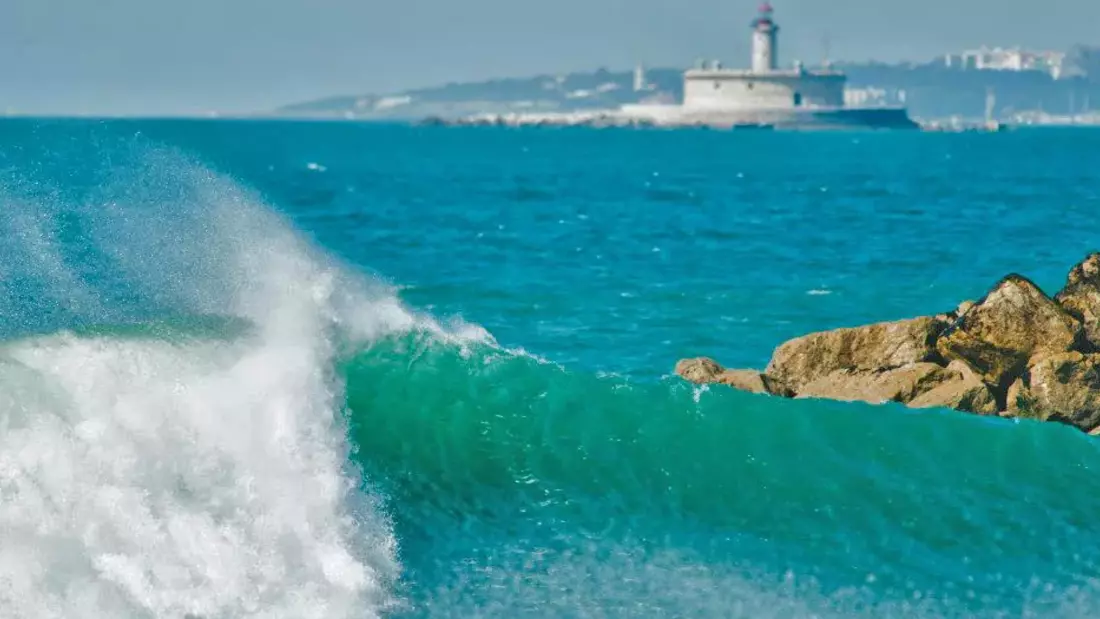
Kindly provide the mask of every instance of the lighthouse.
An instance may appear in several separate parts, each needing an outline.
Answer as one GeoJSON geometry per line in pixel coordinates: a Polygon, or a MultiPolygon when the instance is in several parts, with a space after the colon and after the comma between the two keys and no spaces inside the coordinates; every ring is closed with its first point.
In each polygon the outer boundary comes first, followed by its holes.
{"type": "Polygon", "coordinates": [[[675,118],[676,122],[701,124],[707,126],[767,126],[839,128],[864,127],[887,128],[916,128],[904,107],[847,106],[845,99],[846,76],[843,72],[827,67],[811,69],[795,62],[788,69],[779,63],[777,43],[779,28],[773,18],[773,8],[767,0],[763,2],[751,23],[752,35],[752,63],[750,68],[724,68],[716,63],[708,63],[684,72],[682,104],[677,112],[669,111],[661,119],[675,118]]]}
{"type": "Polygon", "coordinates": [[[759,73],[775,71],[777,67],[777,37],[779,28],[772,18],[773,9],[770,3],[766,2],[759,7],[757,17],[752,21],[753,34],[752,57],[752,70],[759,73]]]}

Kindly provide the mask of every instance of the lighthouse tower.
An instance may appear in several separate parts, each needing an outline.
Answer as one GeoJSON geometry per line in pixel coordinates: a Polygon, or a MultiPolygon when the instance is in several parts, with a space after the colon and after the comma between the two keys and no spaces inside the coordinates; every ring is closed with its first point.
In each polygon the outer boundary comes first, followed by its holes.
{"type": "Polygon", "coordinates": [[[779,28],[772,18],[773,9],[770,3],[766,2],[759,7],[757,16],[752,23],[753,31],[752,62],[752,70],[759,73],[775,71],[777,67],[777,37],[779,28]]]}

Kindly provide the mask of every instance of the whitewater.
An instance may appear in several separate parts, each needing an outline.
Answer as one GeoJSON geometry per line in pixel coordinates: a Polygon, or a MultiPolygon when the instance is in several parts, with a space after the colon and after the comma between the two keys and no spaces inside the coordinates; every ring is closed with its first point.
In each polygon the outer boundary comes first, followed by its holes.
{"type": "Polygon", "coordinates": [[[1085,158],[1058,155],[1076,141],[1087,148],[1098,136],[1049,133],[1002,137],[869,134],[730,136],[708,132],[483,130],[319,123],[6,120],[0,165],[0,617],[205,618],[241,617],[696,617],[779,618],[1088,617],[1100,612],[1097,442],[1065,427],[897,407],[772,399],[686,384],[668,374],[677,357],[702,353],[752,367],[783,337],[822,328],[939,311],[1014,270],[1027,271],[1048,289],[1094,241],[1097,177],[1085,158]],[[1033,249],[1022,253],[1004,241],[1026,233],[1033,249]],[[1050,166],[1025,167],[1021,153],[1036,154],[1050,166]]]}
{"type": "Polygon", "coordinates": [[[103,193],[90,203],[44,203],[29,195],[4,195],[4,270],[6,318],[40,314],[51,303],[77,328],[10,339],[0,350],[0,614],[9,617],[376,617],[392,600],[392,583],[397,574],[396,544],[385,515],[349,463],[342,418],[342,387],[332,371],[336,345],[367,344],[384,333],[433,326],[403,309],[390,293],[370,287],[315,251],[254,196],[178,154],[153,150],[133,155],[132,168],[100,188],[103,193]],[[125,329],[117,306],[111,306],[96,278],[126,292],[129,307],[170,306],[178,316],[164,325],[140,320],[125,329]],[[76,225],[84,226],[85,242],[100,256],[93,272],[82,272],[59,237],[76,225]],[[213,328],[201,330],[200,317],[214,318],[213,328]],[[20,283],[35,287],[33,295],[14,287],[20,283]]]}

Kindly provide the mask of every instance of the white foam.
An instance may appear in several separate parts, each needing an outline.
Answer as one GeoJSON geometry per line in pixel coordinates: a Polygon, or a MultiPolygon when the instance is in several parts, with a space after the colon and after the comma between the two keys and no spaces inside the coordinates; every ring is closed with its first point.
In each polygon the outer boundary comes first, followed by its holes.
{"type": "Polygon", "coordinates": [[[15,584],[0,590],[0,615],[18,617],[238,616],[258,612],[271,617],[329,617],[362,616],[386,601],[385,582],[394,575],[393,542],[383,522],[352,523],[348,504],[356,491],[344,465],[345,451],[335,415],[334,394],[312,356],[302,347],[274,344],[175,346],[154,341],[84,340],[61,336],[22,343],[5,350],[6,371],[0,373],[5,398],[0,409],[6,430],[0,437],[0,580],[15,584]]]}
{"type": "MultiPolygon", "coordinates": [[[[487,339],[489,334],[472,326],[455,332],[405,310],[386,287],[359,280],[309,247],[280,220],[233,184],[172,156],[154,155],[150,164],[120,176],[89,204],[97,215],[84,222],[99,250],[111,258],[112,275],[148,300],[183,311],[228,313],[248,319],[257,330],[237,341],[172,342],[140,337],[79,337],[63,334],[20,340],[0,347],[0,617],[183,617],[358,618],[378,616],[393,602],[392,586],[399,573],[394,536],[377,497],[364,490],[350,461],[341,419],[342,391],[331,370],[337,336],[368,340],[398,331],[422,327],[462,339],[487,339]]],[[[65,287],[67,261],[38,233],[18,269],[34,275],[36,256],[48,261],[54,287],[65,287]]]]}

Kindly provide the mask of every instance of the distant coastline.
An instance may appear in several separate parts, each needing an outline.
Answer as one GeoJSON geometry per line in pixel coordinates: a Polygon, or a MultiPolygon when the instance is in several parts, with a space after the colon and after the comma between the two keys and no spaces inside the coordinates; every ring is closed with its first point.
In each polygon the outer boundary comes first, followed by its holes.
{"type": "MultiPolygon", "coordinates": [[[[591,115],[615,110],[624,105],[670,103],[682,99],[682,68],[655,68],[646,70],[644,84],[639,84],[637,70],[599,70],[558,75],[541,75],[462,83],[383,94],[337,96],[291,104],[255,116],[319,119],[415,121],[430,118],[451,120],[477,116],[591,115]]],[[[1100,75],[1085,74],[1056,79],[1044,71],[968,71],[945,66],[941,61],[922,64],[840,63],[833,65],[847,74],[850,88],[866,98],[869,104],[893,105],[903,101],[914,118],[929,123],[966,125],[985,121],[989,96],[993,92],[996,102],[991,111],[992,119],[1015,125],[1100,125],[1100,113],[1091,109],[1093,100],[1100,108],[1100,75]]]]}
{"type": "MultiPolygon", "coordinates": [[[[347,117],[336,115],[306,115],[266,112],[247,114],[152,114],[148,115],[64,114],[0,114],[0,121],[19,122],[132,122],[137,123],[160,122],[187,123],[294,123],[390,125],[397,126],[443,127],[554,128],[569,127],[599,129],[651,129],[655,130],[680,129],[710,129],[706,125],[664,124],[638,119],[620,117],[608,112],[595,111],[564,114],[526,114],[476,115],[464,118],[444,119],[437,117],[415,118],[379,118],[347,117]]],[[[917,124],[921,130],[928,132],[960,133],[976,131],[983,132],[994,130],[1100,130],[1100,121],[1072,123],[1055,118],[1047,122],[1024,123],[998,123],[992,128],[977,120],[958,120],[948,119],[922,120],[917,124]]],[[[786,128],[765,125],[758,127],[730,127],[735,130],[760,129],[786,130],[786,128]]]]}

